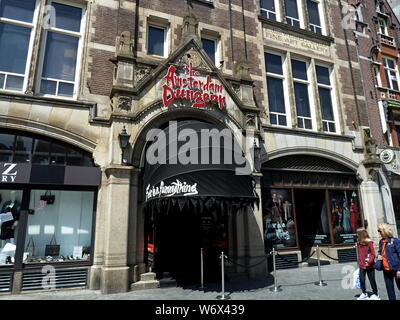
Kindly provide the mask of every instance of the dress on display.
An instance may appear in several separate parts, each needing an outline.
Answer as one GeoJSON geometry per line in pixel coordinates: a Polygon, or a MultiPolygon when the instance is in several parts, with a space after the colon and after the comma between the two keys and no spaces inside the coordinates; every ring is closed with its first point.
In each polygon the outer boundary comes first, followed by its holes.
{"type": "Polygon", "coordinates": [[[350,218],[351,228],[353,233],[356,233],[358,220],[358,210],[356,204],[355,204],[352,199],[352,202],[350,206],[350,218]]]}
{"type": "Polygon", "coordinates": [[[345,233],[348,233],[352,231],[352,229],[350,223],[350,212],[349,210],[347,201],[344,201],[343,206],[343,226],[345,233]]]}
{"type": "Polygon", "coordinates": [[[3,240],[14,238],[14,229],[12,229],[14,222],[14,221],[19,219],[19,213],[21,208],[21,204],[17,201],[13,202],[12,201],[8,201],[3,204],[0,215],[1,214],[11,212],[12,215],[14,219],[9,221],[7,221],[1,224],[1,228],[0,239],[3,240]]]}

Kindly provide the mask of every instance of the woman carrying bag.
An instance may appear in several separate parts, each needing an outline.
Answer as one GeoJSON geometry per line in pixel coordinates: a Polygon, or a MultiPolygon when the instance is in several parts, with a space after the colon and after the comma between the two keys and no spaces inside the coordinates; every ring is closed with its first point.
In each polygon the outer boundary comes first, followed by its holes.
{"type": "Polygon", "coordinates": [[[359,273],[360,285],[362,292],[361,296],[356,300],[380,300],[378,294],[377,283],[376,285],[374,264],[375,256],[374,244],[365,228],[358,228],[357,231],[357,235],[358,241],[357,245],[358,251],[358,257],[359,273]],[[366,275],[367,275],[371,286],[374,293],[369,298],[366,289],[366,275]]]}
{"type": "Polygon", "coordinates": [[[400,291],[400,240],[396,238],[393,238],[393,231],[390,225],[386,224],[379,224],[378,231],[382,238],[379,243],[379,249],[377,261],[375,269],[379,270],[383,270],[384,278],[389,300],[395,301],[396,297],[394,285],[394,282],[396,282],[397,287],[400,291]]]}

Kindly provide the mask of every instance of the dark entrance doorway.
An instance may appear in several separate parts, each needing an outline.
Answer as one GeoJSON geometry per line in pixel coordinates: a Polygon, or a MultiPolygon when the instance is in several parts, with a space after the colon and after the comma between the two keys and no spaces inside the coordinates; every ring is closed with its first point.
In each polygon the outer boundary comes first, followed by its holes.
{"type": "Polygon", "coordinates": [[[310,255],[312,246],[318,244],[329,243],[329,232],[325,227],[325,221],[327,218],[327,214],[325,200],[325,190],[313,189],[298,189],[294,191],[298,224],[299,240],[303,258],[310,255]]]}

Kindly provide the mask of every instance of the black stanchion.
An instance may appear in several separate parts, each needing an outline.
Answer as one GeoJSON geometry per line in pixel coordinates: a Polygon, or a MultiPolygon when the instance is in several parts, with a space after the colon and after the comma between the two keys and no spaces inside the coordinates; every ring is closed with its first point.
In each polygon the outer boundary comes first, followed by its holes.
{"type": "Polygon", "coordinates": [[[317,254],[318,268],[319,282],[315,282],[315,285],[322,286],[327,286],[327,285],[324,281],[323,283],[321,270],[320,257],[320,249],[318,245],[317,246],[317,254]]]}
{"type": "Polygon", "coordinates": [[[199,289],[204,290],[205,286],[204,288],[204,262],[203,258],[204,260],[203,248],[201,248],[201,271],[200,269],[201,275],[201,287],[200,285],[199,289]]]}
{"type": "Polygon", "coordinates": [[[278,292],[282,291],[282,289],[278,287],[277,283],[276,266],[276,252],[274,247],[272,252],[273,260],[273,266],[274,272],[273,270],[274,278],[274,288],[271,288],[270,291],[274,292],[278,292]]]}
{"type": "Polygon", "coordinates": [[[227,300],[231,298],[229,296],[225,296],[225,280],[224,269],[224,265],[225,257],[226,257],[223,251],[221,253],[221,271],[222,277],[221,281],[222,287],[222,294],[219,296],[217,296],[218,301],[219,300],[227,300]]]}

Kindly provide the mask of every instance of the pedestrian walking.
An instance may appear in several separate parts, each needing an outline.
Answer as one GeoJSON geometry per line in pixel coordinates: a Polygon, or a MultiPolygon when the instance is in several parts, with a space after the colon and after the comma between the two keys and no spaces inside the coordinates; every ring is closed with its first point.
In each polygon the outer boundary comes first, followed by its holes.
{"type": "Polygon", "coordinates": [[[362,292],[357,300],[380,300],[380,299],[375,278],[375,268],[374,270],[375,253],[374,244],[365,228],[357,228],[357,234],[358,260],[360,285],[362,292]],[[373,293],[369,298],[366,288],[366,276],[368,276],[369,282],[371,286],[373,293]]]}
{"type": "Polygon", "coordinates": [[[400,291],[400,240],[393,237],[393,230],[390,225],[386,224],[380,224],[378,227],[378,231],[382,238],[379,243],[378,261],[380,266],[379,269],[383,270],[384,278],[389,300],[396,300],[396,296],[395,291],[394,282],[396,282],[397,287],[400,291]]]}

